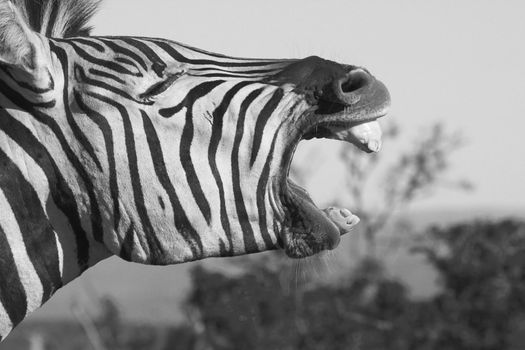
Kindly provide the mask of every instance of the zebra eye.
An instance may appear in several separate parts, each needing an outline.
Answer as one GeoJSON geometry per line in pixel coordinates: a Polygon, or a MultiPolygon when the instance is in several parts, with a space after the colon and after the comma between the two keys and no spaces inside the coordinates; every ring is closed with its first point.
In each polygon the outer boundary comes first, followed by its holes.
{"type": "Polygon", "coordinates": [[[164,80],[154,84],[143,93],[139,95],[140,99],[145,100],[150,100],[154,99],[169,89],[182,74],[180,73],[170,75],[164,80]]]}

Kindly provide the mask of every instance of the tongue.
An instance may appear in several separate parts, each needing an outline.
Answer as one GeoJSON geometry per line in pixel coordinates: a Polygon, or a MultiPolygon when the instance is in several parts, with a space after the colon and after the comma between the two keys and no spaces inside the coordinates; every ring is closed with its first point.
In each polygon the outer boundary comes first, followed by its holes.
{"type": "Polygon", "coordinates": [[[368,152],[379,152],[381,148],[382,143],[381,139],[382,135],[381,127],[377,121],[373,121],[366,123],[360,124],[349,129],[341,130],[336,130],[332,129],[333,135],[336,139],[353,143],[355,145],[361,149],[368,152]]]}

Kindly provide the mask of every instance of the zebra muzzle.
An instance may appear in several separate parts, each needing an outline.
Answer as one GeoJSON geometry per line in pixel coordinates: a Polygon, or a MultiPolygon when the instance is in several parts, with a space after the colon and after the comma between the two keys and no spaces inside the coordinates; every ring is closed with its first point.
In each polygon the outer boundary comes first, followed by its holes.
{"type": "MultiPolygon", "coordinates": [[[[303,92],[306,100],[312,106],[294,128],[299,131],[289,140],[289,150],[285,159],[286,169],[290,168],[292,157],[299,141],[314,138],[326,138],[351,143],[364,152],[379,152],[382,145],[382,131],[378,119],[386,115],[390,106],[390,95],[385,85],[370,74],[366,69],[353,66],[346,66],[314,57],[310,57],[293,65],[284,76],[300,80],[297,90],[303,92]]],[[[360,219],[347,209],[334,207],[323,209],[318,208],[305,190],[283,175],[285,182],[282,201],[287,215],[285,222],[285,251],[289,256],[299,258],[315,254],[321,251],[334,249],[339,244],[341,235],[350,232],[360,219]]]]}

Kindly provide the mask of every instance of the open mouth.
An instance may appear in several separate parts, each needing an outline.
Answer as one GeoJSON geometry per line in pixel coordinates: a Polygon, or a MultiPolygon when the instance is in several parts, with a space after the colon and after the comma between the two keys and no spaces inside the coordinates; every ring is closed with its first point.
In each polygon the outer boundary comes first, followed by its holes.
{"type": "MultiPolygon", "coordinates": [[[[390,96],[385,86],[365,72],[360,70],[357,74],[366,74],[367,84],[362,83],[352,86],[347,86],[348,77],[335,82],[336,90],[325,99],[320,99],[316,107],[305,116],[303,125],[299,127],[300,132],[291,143],[286,157],[287,167],[281,182],[280,200],[285,212],[285,220],[281,236],[286,254],[293,258],[301,258],[313,255],[321,251],[334,249],[339,244],[341,235],[347,233],[359,222],[359,218],[347,209],[331,207],[324,209],[318,208],[305,190],[288,178],[289,170],[295,149],[300,141],[315,138],[326,138],[351,143],[364,152],[378,152],[381,148],[381,127],[377,120],[387,114],[390,104],[390,96]]],[[[352,76],[353,81],[359,80],[362,76],[352,76]]]]}

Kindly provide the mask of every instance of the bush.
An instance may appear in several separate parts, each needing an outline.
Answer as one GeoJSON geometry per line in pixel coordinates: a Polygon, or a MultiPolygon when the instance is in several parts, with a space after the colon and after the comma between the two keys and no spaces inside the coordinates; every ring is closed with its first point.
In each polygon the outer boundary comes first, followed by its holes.
{"type": "Polygon", "coordinates": [[[365,260],[347,284],[319,286],[287,293],[280,287],[279,271],[258,264],[251,265],[245,274],[234,278],[200,268],[193,269],[194,288],[189,298],[189,303],[201,326],[203,340],[213,349],[412,349],[517,349],[522,340],[522,331],[525,327],[525,223],[509,220],[498,222],[473,222],[442,228],[431,228],[426,244],[417,249],[438,272],[441,279],[442,289],[434,298],[424,301],[411,301],[406,289],[400,282],[387,278],[377,262],[365,260]]]}

